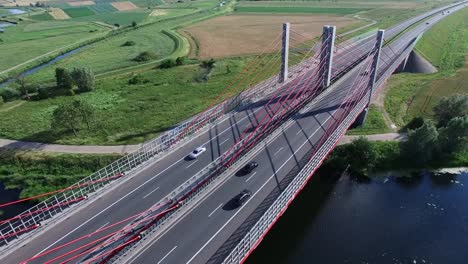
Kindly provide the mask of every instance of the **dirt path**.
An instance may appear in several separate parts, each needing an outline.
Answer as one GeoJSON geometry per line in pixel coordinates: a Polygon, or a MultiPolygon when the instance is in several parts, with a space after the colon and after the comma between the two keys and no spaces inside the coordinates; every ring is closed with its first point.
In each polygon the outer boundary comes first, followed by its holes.
{"type": "Polygon", "coordinates": [[[136,150],[142,144],[136,145],[128,145],[106,146],[84,145],[67,145],[51,144],[32,142],[13,140],[4,139],[0,139],[0,150],[10,149],[25,150],[30,150],[50,152],[71,153],[83,153],[90,154],[92,153],[99,154],[118,153],[123,154],[132,152],[136,150]]]}
{"type": "Polygon", "coordinates": [[[376,106],[379,109],[383,116],[386,126],[392,130],[393,132],[397,132],[397,127],[391,119],[387,112],[385,111],[384,102],[385,97],[388,90],[386,84],[387,83],[384,83],[382,88],[381,88],[380,92],[376,93],[378,94],[372,98],[371,104],[376,106]]]}
{"type": "MultiPolygon", "coordinates": [[[[32,142],[4,139],[0,139],[0,151],[8,149],[26,150],[43,151],[48,152],[71,153],[96,154],[102,154],[117,153],[124,154],[132,152],[139,148],[142,144],[136,145],[127,145],[107,146],[85,145],[67,145],[51,144],[32,142]]],[[[396,133],[388,133],[384,134],[379,134],[363,136],[372,141],[400,141],[406,139],[406,134],[396,133]]],[[[349,143],[353,140],[358,138],[361,136],[344,136],[341,140],[339,144],[344,144],[349,143]]]]}

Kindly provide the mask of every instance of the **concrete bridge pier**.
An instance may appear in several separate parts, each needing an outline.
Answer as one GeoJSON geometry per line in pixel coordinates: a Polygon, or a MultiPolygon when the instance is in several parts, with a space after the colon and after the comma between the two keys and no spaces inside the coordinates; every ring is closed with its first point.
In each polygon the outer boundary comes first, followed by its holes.
{"type": "Polygon", "coordinates": [[[329,87],[331,83],[332,68],[334,48],[334,44],[336,35],[336,26],[324,26],[323,29],[322,43],[320,52],[321,52],[320,62],[319,65],[326,65],[322,69],[319,76],[323,76],[323,82],[322,87],[325,88],[329,87]]]}
{"type": "Polygon", "coordinates": [[[282,59],[281,70],[279,79],[279,83],[282,83],[286,81],[288,77],[288,64],[289,48],[290,28],[290,23],[283,23],[282,44],[282,59]]]}
{"type": "Polygon", "coordinates": [[[369,79],[368,86],[370,90],[367,104],[365,108],[362,113],[358,116],[354,124],[353,123],[353,127],[357,126],[361,126],[364,125],[368,112],[372,96],[375,89],[375,85],[377,73],[378,67],[379,69],[380,57],[381,52],[384,36],[384,30],[379,30],[377,33],[377,37],[375,46],[374,47],[374,52],[372,64],[370,71],[370,75],[369,79]]]}

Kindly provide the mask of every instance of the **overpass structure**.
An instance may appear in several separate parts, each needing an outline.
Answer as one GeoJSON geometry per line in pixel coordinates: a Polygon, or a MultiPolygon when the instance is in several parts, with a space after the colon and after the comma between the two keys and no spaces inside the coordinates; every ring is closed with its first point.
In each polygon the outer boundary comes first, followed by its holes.
{"type": "MultiPolygon", "coordinates": [[[[411,52],[422,33],[445,16],[466,6],[465,1],[422,14],[384,31],[379,31],[377,38],[370,37],[352,44],[336,36],[334,27],[326,26],[321,38],[296,66],[288,67],[289,41],[291,36],[298,36],[286,23],[282,36],[282,52],[277,56],[282,65],[279,77],[272,77],[235,96],[236,91],[227,89],[225,100],[146,144],[139,150],[113,163],[80,182],[63,190],[27,211],[13,218],[0,222],[0,262],[5,263],[103,263],[107,262],[140,263],[239,263],[244,261],[300,191],[351,124],[357,120],[362,122],[371,97],[411,52]],[[250,189],[253,194],[250,200],[239,208],[235,207],[233,199],[242,189],[250,189]],[[242,176],[235,172],[251,159],[261,164],[252,175],[242,176]],[[195,147],[203,144],[209,152],[192,161],[184,160],[184,156],[195,147]],[[384,44],[384,38],[392,41],[384,44]]],[[[268,55],[259,70],[261,74],[274,58],[268,55]]]]}

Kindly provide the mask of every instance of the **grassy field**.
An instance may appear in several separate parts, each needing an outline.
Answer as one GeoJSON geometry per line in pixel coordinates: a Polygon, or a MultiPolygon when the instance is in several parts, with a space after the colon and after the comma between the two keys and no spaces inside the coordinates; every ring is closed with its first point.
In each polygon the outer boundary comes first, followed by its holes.
{"type": "Polygon", "coordinates": [[[321,35],[324,24],[328,24],[332,23],[339,28],[349,26],[358,21],[347,17],[318,15],[311,16],[301,15],[269,15],[265,14],[259,15],[246,15],[236,14],[234,15],[222,16],[211,19],[190,25],[180,30],[185,35],[190,36],[197,45],[192,45],[192,55],[203,59],[210,58],[216,58],[228,56],[235,56],[260,53],[264,51],[271,52],[279,50],[281,46],[269,46],[281,33],[281,26],[284,21],[289,21],[293,30],[301,35],[299,40],[298,34],[291,36],[295,38],[290,41],[306,41],[312,39],[321,35]]]}
{"type": "Polygon", "coordinates": [[[427,118],[432,118],[432,107],[439,101],[441,97],[456,94],[464,94],[468,93],[468,61],[468,29],[467,25],[468,15],[468,10],[465,9],[445,19],[427,32],[417,45],[418,50],[423,54],[438,67],[440,73],[432,74],[399,74],[392,76],[388,84],[389,91],[385,100],[385,108],[394,122],[401,127],[403,126],[414,117],[421,116],[427,118]]]}
{"type": "Polygon", "coordinates": [[[94,14],[89,16],[85,16],[73,19],[73,21],[98,21],[106,23],[111,25],[118,24],[121,26],[127,26],[131,25],[133,21],[139,23],[146,19],[151,12],[148,10],[138,10],[136,11],[117,12],[111,13],[106,13],[94,14]]]}
{"type": "Polygon", "coordinates": [[[326,14],[352,14],[364,11],[368,9],[352,8],[333,8],[311,7],[284,7],[264,6],[266,7],[260,6],[238,6],[234,11],[241,13],[303,13],[326,14]]]}
{"type": "Polygon", "coordinates": [[[61,97],[45,100],[27,102],[12,108],[14,102],[4,104],[0,109],[0,138],[19,138],[32,141],[52,142],[72,144],[124,144],[141,142],[150,138],[209,106],[212,101],[241,70],[246,62],[246,58],[238,59],[228,59],[217,62],[207,82],[196,80],[206,71],[197,64],[162,70],[158,69],[140,73],[145,82],[138,85],[129,85],[128,81],[132,76],[132,74],[113,76],[98,80],[96,91],[69,97],[61,97]],[[79,136],[75,137],[71,134],[56,134],[50,130],[50,123],[52,112],[61,102],[72,100],[76,98],[80,98],[87,101],[97,109],[98,126],[90,131],[83,130],[79,132],[79,136]]]}
{"type": "Polygon", "coordinates": [[[90,16],[95,14],[90,8],[86,7],[79,7],[75,8],[69,8],[62,10],[72,18],[76,18],[90,16]]]}
{"type": "Polygon", "coordinates": [[[108,38],[85,48],[75,54],[55,63],[28,77],[33,82],[41,82],[53,80],[54,74],[55,67],[62,67],[69,68],[85,66],[90,68],[96,73],[103,73],[109,71],[140,64],[133,60],[138,54],[144,51],[152,51],[156,54],[158,59],[168,56],[175,48],[173,40],[161,32],[162,29],[172,28],[201,19],[212,14],[208,12],[206,13],[195,13],[161,22],[148,25],[108,38]],[[122,47],[122,44],[129,40],[136,41],[136,46],[126,47],[122,47]]]}
{"type": "Polygon", "coordinates": [[[379,108],[373,105],[371,105],[369,109],[369,112],[365,122],[364,126],[349,130],[346,135],[364,135],[375,134],[388,133],[392,130],[388,128],[386,124],[383,116],[379,108]]]}
{"type": "Polygon", "coordinates": [[[13,27],[9,27],[0,37],[2,40],[0,51],[0,76],[2,72],[12,67],[24,62],[75,43],[100,35],[109,30],[96,24],[86,23],[77,23],[61,21],[57,21],[51,22],[47,21],[41,22],[35,22],[25,21],[13,27]],[[17,51],[12,53],[12,50],[17,51]]]}
{"type": "Polygon", "coordinates": [[[11,151],[4,151],[0,153],[0,182],[4,184],[8,189],[22,189],[20,197],[23,198],[66,187],[89,175],[120,157],[120,155],[74,154],[48,153],[42,152],[31,152],[21,151],[17,152],[11,151]]]}
{"type": "Polygon", "coordinates": [[[43,12],[45,13],[38,14],[31,16],[31,20],[32,19],[39,21],[45,21],[56,20],[47,12],[43,12]]]}

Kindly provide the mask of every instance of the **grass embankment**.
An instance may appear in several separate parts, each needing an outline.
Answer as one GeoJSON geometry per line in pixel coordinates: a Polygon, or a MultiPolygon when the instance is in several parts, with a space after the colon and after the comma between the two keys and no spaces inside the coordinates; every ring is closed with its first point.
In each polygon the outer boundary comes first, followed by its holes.
{"type": "Polygon", "coordinates": [[[364,135],[375,134],[388,133],[392,131],[387,125],[384,118],[382,113],[378,107],[374,105],[371,105],[367,116],[366,121],[364,126],[355,128],[348,131],[346,135],[364,135]]]}
{"type": "Polygon", "coordinates": [[[0,153],[0,182],[4,184],[7,189],[21,189],[20,198],[28,197],[47,192],[67,187],[112,162],[120,157],[120,155],[82,154],[69,154],[22,151],[18,152],[12,151],[4,151],[0,153]]]}
{"type": "Polygon", "coordinates": [[[125,144],[141,142],[150,138],[209,106],[212,102],[244,67],[248,60],[244,58],[232,59],[217,61],[214,69],[210,71],[207,82],[204,75],[206,71],[197,64],[165,69],[142,70],[141,74],[136,70],[132,73],[106,77],[97,81],[97,91],[71,96],[65,96],[39,101],[31,101],[12,107],[13,102],[7,103],[0,107],[0,137],[45,142],[53,142],[69,144],[125,144]],[[79,98],[85,100],[96,108],[96,118],[98,125],[90,131],[80,131],[78,138],[68,133],[55,133],[50,129],[50,125],[53,111],[60,103],[73,100],[79,98]],[[144,81],[140,84],[132,85],[128,83],[133,74],[139,74],[144,81]]]}
{"type": "Polygon", "coordinates": [[[468,56],[468,9],[465,8],[443,20],[426,33],[422,38],[416,47],[418,52],[424,56],[438,68],[440,72],[433,74],[399,74],[392,76],[388,84],[388,91],[385,101],[385,108],[391,118],[397,126],[402,127],[415,117],[432,118],[432,107],[443,97],[455,94],[464,94],[468,93],[468,64],[466,60],[468,56]]]}

